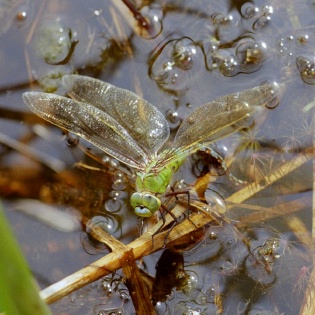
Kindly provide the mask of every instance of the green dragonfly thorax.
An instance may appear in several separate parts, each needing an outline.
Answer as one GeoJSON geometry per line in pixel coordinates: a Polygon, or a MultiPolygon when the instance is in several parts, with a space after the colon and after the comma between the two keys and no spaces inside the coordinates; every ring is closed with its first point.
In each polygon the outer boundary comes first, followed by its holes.
{"type": "MultiPolygon", "coordinates": [[[[136,173],[136,190],[137,192],[132,195],[130,200],[131,206],[135,209],[135,213],[140,216],[145,217],[149,217],[153,215],[159,209],[161,205],[160,196],[165,193],[169,185],[174,174],[183,163],[186,157],[182,156],[179,156],[178,159],[173,162],[166,165],[161,169],[155,170],[157,164],[159,159],[148,165],[144,173],[140,171],[136,173]]],[[[162,152],[161,157],[166,153],[162,152]]]]}

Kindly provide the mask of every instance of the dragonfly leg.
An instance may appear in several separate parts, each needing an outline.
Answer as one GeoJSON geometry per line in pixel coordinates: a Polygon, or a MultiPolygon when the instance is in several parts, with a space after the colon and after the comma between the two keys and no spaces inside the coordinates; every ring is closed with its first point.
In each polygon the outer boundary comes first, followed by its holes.
{"type": "Polygon", "coordinates": [[[189,190],[185,190],[181,191],[174,192],[176,191],[174,191],[170,193],[168,193],[165,195],[166,197],[175,196],[175,197],[178,201],[177,195],[186,194],[187,196],[187,205],[188,203],[187,212],[187,219],[196,227],[194,223],[191,221],[189,217],[190,217],[190,204],[191,206],[190,199],[190,194],[189,190]]]}
{"type": "Polygon", "coordinates": [[[168,193],[165,194],[165,198],[166,197],[176,196],[174,197],[178,200],[177,196],[180,195],[186,194],[187,195],[188,203],[188,210],[190,207],[190,195],[189,190],[176,191],[175,192],[173,188],[171,188],[172,190],[172,192],[168,193]]]}
{"type": "Polygon", "coordinates": [[[154,243],[154,236],[160,232],[163,228],[165,225],[166,221],[165,216],[165,212],[172,216],[172,217],[174,220],[171,226],[164,239],[164,248],[166,245],[166,240],[170,233],[174,227],[178,222],[178,220],[174,214],[170,211],[163,205],[161,205],[161,207],[159,210],[163,224],[152,234],[152,246],[154,243]]]}
{"type": "Polygon", "coordinates": [[[165,214],[164,216],[163,210],[162,212],[160,208],[159,212],[160,212],[163,224],[152,234],[152,246],[154,242],[154,236],[159,233],[164,226],[166,221],[165,218],[165,214]]]}
{"type": "Polygon", "coordinates": [[[164,211],[170,215],[174,220],[166,235],[164,239],[164,248],[166,245],[166,241],[168,237],[172,230],[178,222],[178,220],[174,214],[170,211],[163,205],[161,205],[161,207],[163,211],[160,210],[160,212],[162,216],[162,219],[164,216],[163,224],[159,229],[159,230],[164,226],[165,222],[165,218],[164,211]]]}
{"type": "Polygon", "coordinates": [[[146,218],[141,217],[137,217],[138,227],[138,232],[140,237],[143,233],[144,231],[144,219],[146,218]]]}

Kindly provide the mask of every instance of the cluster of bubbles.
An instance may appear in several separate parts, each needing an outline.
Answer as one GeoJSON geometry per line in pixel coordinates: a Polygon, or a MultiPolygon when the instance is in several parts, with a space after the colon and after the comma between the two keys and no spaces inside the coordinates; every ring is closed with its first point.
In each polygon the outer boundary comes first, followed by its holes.
{"type": "Polygon", "coordinates": [[[133,310],[133,305],[131,302],[131,298],[123,283],[123,277],[117,274],[115,275],[110,275],[103,278],[100,283],[99,290],[100,294],[105,298],[109,298],[108,303],[98,305],[96,310],[94,310],[94,314],[103,315],[120,315],[125,313],[128,309],[133,310]]]}
{"type": "Polygon", "coordinates": [[[107,155],[102,161],[109,167],[109,171],[113,171],[112,186],[113,190],[109,194],[110,198],[106,201],[105,206],[105,210],[111,213],[117,213],[123,210],[123,206],[128,198],[128,194],[125,190],[128,184],[128,179],[126,174],[130,174],[124,167],[119,164],[121,163],[107,155]],[[124,174],[123,170],[127,171],[124,174]]]}
{"type": "Polygon", "coordinates": [[[95,215],[88,221],[87,226],[86,232],[89,234],[92,228],[96,226],[102,228],[106,232],[118,239],[121,239],[122,233],[121,218],[126,216],[126,213],[131,212],[128,206],[129,204],[129,194],[126,189],[128,185],[128,181],[127,174],[130,174],[118,161],[106,155],[103,159],[104,164],[110,174],[112,174],[111,182],[112,184],[112,189],[109,193],[104,204],[104,211],[100,213],[95,215]]]}
{"type": "Polygon", "coordinates": [[[241,13],[245,20],[246,20],[250,21],[251,25],[254,30],[258,30],[265,27],[270,20],[274,11],[272,6],[268,5],[263,5],[259,7],[255,6],[254,4],[250,2],[245,2],[241,9],[241,13]]]}
{"type": "MultiPolygon", "coordinates": [[[[189,37],[172,35],[164,40],[155,50],[150,59],[150,75],[164,90],[181,91],[188,87],[191,81],[203,69],[212,71],[219,70],[224,76],[232,77],[241,73],[251,73],[259,70],[265,61],[271,57],[272,50],[278,49],[270,47],[275,43],[270,43],[266,31],[274,13],[274,8],[270,5],[257,6],[249,1],[242,5],[239,15],[227,13],[216,12],[207,18],[205,23],[198,27],[198,34],[190,34],[189,37]]],[[[279,49],[274,53],[279,53],[283,60],[288,59],[287,63],[282,69],[288,69],[293,57],[295,61],[295,66],[298,70],[303,81],[309,84],[315,84],[315,58],[313,50],[314,44],[310,39],[310,33],[303,33],[280,38],[279,49]],[[296,44],[295,49],[291,50],[292,43],[296,44]]],[[[161,26],[163,16],[159,15],[156,19],[161,26]]]]}
{"type": "Polygon", "coordinates": [[[222,47],[218,44],[214,45],[213,42],[207,45],[206,55],[207,69],[213,70],[218,69],[224,76],[231,77],[241,73],[251,73],[257,71],[262,65],[265,58],[265,54],[267,47],[266,43],[257,41],[253,35],[244,35],[230,45],[222,45],[222,47]]]}
{"type": "Polygon", "coordinates": [[[166,306],[161,303],[156,304],[159,314],[210,314],[224,311],[224,314],[230,314],[228,310],[242,309],[241,313],[257,310],[265,314],[276,309],[287,314],[297,314],[310,278],[311,256],[305,246],[300,243],[295,242],[273,230],[264,227],[252,228],[242,232],[229,222],[216,226],[211,226],[208,230],[204,241],[188,252],[184,252],[185,272],[188,278],[185,286],[179,291],[173,292],[172,297],[166,302],[166,306]],[[173,309],[172,313],[166,311],[173,309]]]}
{"type": "Polygon", "coordinates": [[[259,30],[264,29],[268,24],[271,19],[273,12],[273,7],[266,5],[257,8],[254,4],[248,2],[243,4],[241,11],[241,15],[238,19],[233,15],[218,13],[213,14],[210,23],[207,28],[209,41],[204,41],[206,55],[207,67],[211,70],[219,69],[222,74],[228,77],[234,76],[240,73],[251,73],[257,71],[262,65],[265,59],[267,48],[267,44],[263,41],[258,40],[256,34],[259,30]]]}
{"type": "Polygon", "coordinates": [[[151,78],[155,80],[158,84],[166,90],[178,91],[188,87],[189,82],[198,72],[201,69],[203,57],[200,47],[191,39],[187,37],[182,37],[178,38],[174,38],[168,39],[166,43],[162,43],[161,47],[157,47],[156,53],[151,56],[150,67],[149,71],[151,78]]]}
{"type": "MultiPolygon", "coordinates": [[[[292,71],[292,63],[294,69],[294,63],[298,71],[301,78],[304,82],[311,85],[315,84],[315,56],[313,46],[314,48],[314,35],[314,29],[310,29],[307,33],[303,31],[298,31],[293,35],[289,35],[285,37],[280,38],[278,43],[279,51],[280,55],[286,60],[285,69],[292,71]]],[[[288,75],[292,75],[290,72],[288,75]]]]}
{"type": "Polygon", "coordinates": [[[308,56],[298,56],[296,59],[297,66],[301,76],[302,80],[306,83],[311,84],[315,84],[315,55],[312,55],[308,56]]]}
{"type": "Polygon", "coordinates": [[[225,14],[220,12],[216,12],[207,19],[206,25],[203,25],[201,30],[198,28],[199,33],[195,36],[187,37],[173,37],[157,47],[156,52],[151,58],[150,76],[161,86],[166,90],[179,91],[189,86],[189,81],[203,68],[213,71],[217,69],[225,76],[231,77],[241,73],[251,73],[258,70],[264,62],[267,49],[267,43],[257,40],[255,33],[267,26],[273,13],[273,7],[266,5],[257,7],[250,3],[245,3],[238,18],[230,14],[225,14]]]}

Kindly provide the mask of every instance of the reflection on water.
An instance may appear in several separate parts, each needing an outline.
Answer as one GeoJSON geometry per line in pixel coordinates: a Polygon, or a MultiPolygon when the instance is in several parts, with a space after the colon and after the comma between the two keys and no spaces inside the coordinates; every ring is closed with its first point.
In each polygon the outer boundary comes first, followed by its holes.
{"type": "MultiPolygon", "coordinates": [[[[0,113],[1,119],[0,132],[17,141],[8,141],[0,149],[0,193],[3,198],[32,198],[51,203],[74,207],[82,212],[84,219],[81,239],[85,252],[69,248],[66,255],[61,251],[53,252],[59,263],[52,260],[40,267],[40,273],[54,274],[53,280],[69,275],[60,262],[67,261],[67,255],[84,266],[90,262],[89,255],[108,250],[90,238],[90,229],[94,226],[101,227],[127,243],[138,237],[138,223],[129,208],[129,192],[133,190],[134,178],[130,170],[95,150],[86,152],[89,158],[81,154],[89,144],[81,141],[69,148],[59,130],[43,125],[48,132],[38,132],[38,121],[27,113],[21,99],[22,92],[29,89],[64,92],[60,85],[62,75],[75,72],[97,77],[121,87],[134,91],[156,106],[169,120],[172,133],[176,131],[183,119],[197,107],[218,97],[257,86],[265,82],[282,83],[280,102],[270,109],[260,113],[242,130],[194,155],[175,176],[175,191],[194,184],[199,197],[224,214],[224,221],[208,226],[200,244],[186,251],[172,248],[173,270],[162,277],[161,264],[168,264],[160,253],[144,258],[144,277],[153,297],[158,314],[299,314],[307,314],[307,308],[314,307],[306,287],[314,294],[314,277],[311,246],[312,212],[314,137],[314,47],[315,43],[314,4],[310,1],[179,1],[175,0],[147,1],[137,9],[152,27],[144,29],[121,1],[78,1],[74,3],[61,1],[0,1],[0,35],[6,44],[0,46],[0,61],[3,66],[0,76],[0,113]],[[49,168],[50,163],[34,150],[27,156],[24,145],[63,162],[67,169],[56,173],[49,168]],[[72,170],[73,163],[80,161],[72,170]]],[[[54,304],[53,311],[70,314],[130,314],[134,311],[131,299],[118,273],[97,282],[54,304]]],[[[26,249],[37,244],[28,244],[27,229],[15,228],[26,249]]],[[[33,265],[35,257],[29,251],[25,251],[33,265]]]]}

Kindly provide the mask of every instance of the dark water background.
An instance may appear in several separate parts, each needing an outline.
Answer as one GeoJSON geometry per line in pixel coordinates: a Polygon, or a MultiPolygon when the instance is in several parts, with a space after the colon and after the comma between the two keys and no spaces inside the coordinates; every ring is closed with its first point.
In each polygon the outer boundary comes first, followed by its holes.
{"type": "MultiPolygon", "coordinates": [[[[204,242],[190,252],[184,253],[184,264],[188,283],[178,290],[172,292],[166,302],[157,303],[158,314],[298,314],[301,307],[306,305],[304,294],[309,279],[312,284],[313,249],[300,244],[301,240],[311,245],[313,185],[315,66],[315,4],[311,1],[144,1],[139,6],[141,14],[151,22],[150,33],[140,27],[121,1],[16,1],[0,1],[0,192],[6,212],[34,274],[42,289],[107,254],[107,249],[91,239],[87,231],[77,226],[70,232],[58,231],[58,222],[47,223],[15,209],[27,207],[16,202],[29,198],[60,205],[61,212],[78,213],[98,224],[103,224],[109,232],[127,244],[138,236],[138,222],[127,204],[132,185],[119,169],[117,161],[107,158],[103,173],[73,168],[74,163],[81,160],[90,165],[95,163],[85,157],[79,146],[67,146],[67,140],[76,144],[77,138],[64,136],[58,128],[46,125],[30,113],[22,101],[21,94],[32,89],[63,94],[59,79],[63,74],[75,73],[92,76],[135,92],[156,106],[167,117],[173,132],[193,109],[218,97],[257,86],[265,82],[276,82],[282,85],[278,106],[257,117],[253,127],[222,140],[213,146],[226,160],[229,173],[215,178],[208,186],[207,194],[216,200],[215,190],[227,203],[227,216],[240,223],[213,227],[206,233],[204,242]],[[245,187],[252,192],[249,198],[231,197],[245,187]],[[244,238],[251,242],[244,245],[244,238]]],[[[53,312],[59,314],[132,314],[134,308],[122,283],[116,289],[109,278],[91,285],[54,304],[53,312]]],[[[186,183],[192,185],[209,170],[209,161],[202,155],[193,155],[174,177],[174,181],[184,179],[186,183]]],[[[154,276],[160,252],[145,258],[145,271],[154,276]]],[[[83,140],[79,143],[97,154],[102,154],[83,140]]]]}

